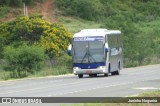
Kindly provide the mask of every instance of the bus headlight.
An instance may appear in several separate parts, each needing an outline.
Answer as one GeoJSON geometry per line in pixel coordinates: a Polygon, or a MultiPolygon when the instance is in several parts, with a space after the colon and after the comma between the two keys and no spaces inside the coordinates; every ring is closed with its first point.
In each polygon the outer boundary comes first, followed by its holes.
{"type": "Polygon", "coordinates": [[[73,71],[75,75],[77,72],[77,70],[81,69],[78,67],[73,67],[73,71]]]}
{"type": "Polygon", "coordinates": [[[97,68],[99,69],[103,69],[101,70],[105,69],[105,66],[101,66],[99,67],[97,68]]]}
{"type": "Polygon", "coordinates": [[[78,67],[73,67],[73,70],[77,70],[81,68],[78,67]]]}
{"type": "Polygon", "coordinates": [[[97,68],[101,70],[104,72],[106,72],[105,66],[101,66],[97,68]]]}

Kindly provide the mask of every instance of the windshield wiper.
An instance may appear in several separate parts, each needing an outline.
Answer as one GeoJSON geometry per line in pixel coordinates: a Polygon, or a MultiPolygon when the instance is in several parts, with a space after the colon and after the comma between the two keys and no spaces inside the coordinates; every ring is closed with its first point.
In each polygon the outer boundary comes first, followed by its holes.
{"type": "Polygon", "coordinates": [[[81,62],[82,64],[84,60],[87,55],[87,50],[81,62]]]}
{"type": "Polygon", "coordinates": [[[96,61],[90,53],[88,50],[88,58],[91,57],[94,62],[94,63],[98,63],[96,61]]]}

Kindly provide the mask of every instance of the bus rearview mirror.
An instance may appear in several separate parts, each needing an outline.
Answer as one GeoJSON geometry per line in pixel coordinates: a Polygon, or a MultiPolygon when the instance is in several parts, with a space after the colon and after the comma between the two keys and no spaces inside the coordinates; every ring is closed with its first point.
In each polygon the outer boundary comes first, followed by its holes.
{"type": "Polygon", "coordinates": [[[107,42],[106,44],[105,42],[105,52],[108,52],[109,51],[108,46],[107,42]]]}
{"type": "Polygon", "coordinates": [[[71,53],[72,47],[71,43],[68,47],[68,55],[71,56],[72,54],[71,53]]]}
{"type": "Polygon", "coordinates": [[[108,48],[105,48],[105,52],[108,52],[108,48]]]}

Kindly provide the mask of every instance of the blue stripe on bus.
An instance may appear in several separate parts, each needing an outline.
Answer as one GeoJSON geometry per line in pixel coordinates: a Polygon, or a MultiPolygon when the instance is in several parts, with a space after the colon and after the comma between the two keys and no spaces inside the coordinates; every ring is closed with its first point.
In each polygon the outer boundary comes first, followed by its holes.
{"type": "Polygon", "coordinates": [[[73,63],[73,67],[78,67],[82,69],[95,69],[100,66],[105,66],[106,65],[105,62],[100,62],[96,63],[73,63]]]}

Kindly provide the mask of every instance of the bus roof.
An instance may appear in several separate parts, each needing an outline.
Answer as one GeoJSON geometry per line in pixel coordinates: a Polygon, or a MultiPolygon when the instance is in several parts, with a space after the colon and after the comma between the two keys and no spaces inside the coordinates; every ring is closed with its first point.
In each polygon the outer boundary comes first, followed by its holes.
{"type": "Polygon", "coordinates": [[[117,30],[113,30],[101,29],[84,29],[79,32],[73,35],[75,36],[72,37],[80,37],[93,36],[105,36],[107,34],[121,34],[121,31],[117,30]]]}

